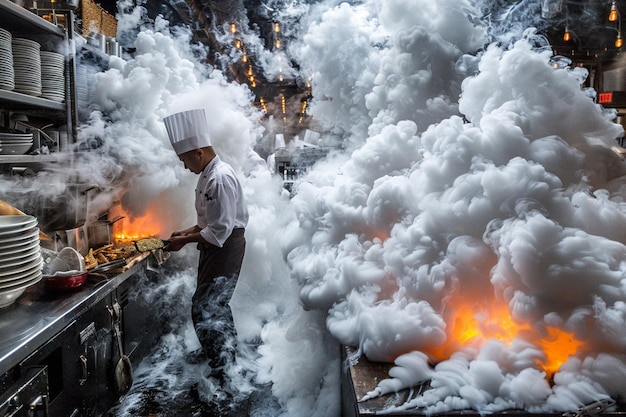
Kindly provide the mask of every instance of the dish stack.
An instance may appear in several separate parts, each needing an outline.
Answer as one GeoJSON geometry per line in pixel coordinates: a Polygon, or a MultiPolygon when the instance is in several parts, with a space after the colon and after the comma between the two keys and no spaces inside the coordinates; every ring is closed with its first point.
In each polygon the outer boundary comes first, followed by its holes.
{"type": "Polygon", "coordinates": [[[64,56],[58,53],[46,51],[40,51],[41,67],[41,81],[42,91],[41,96],[48,99],[59,102],[63,102],[65,99],[64,56]]]}
{"type": "Polygon", "coordinates": [[[28,152],[33,147],[33,133],[10,133],[0,132],[0,155],[22,155],[28,152]]]}
{"type": "Polygon", "coordinates": [[[6,215],[0,217],[0,308],[5,308],[12,304],[25,292],[26,288],[40,281],[42,277],[43,260],[41,253],[38,224],[35,217],[27,215],[6,215]]]}
{"type": "Polygon", "coordinates": [[[41,96],[42,91],[41,70],[40,44],[32,40],[20,38],[12,38],[12,44],[13,58],[14,78],[15,84],[14,91],[34,96],[41,96]]]}
{"type": "Polygon", "coordinates": [[[0,89],[12,91],[14,88],[14,77],[12,43],[12,37],[11,33],[3,29],[0,29],[0,89]]]}

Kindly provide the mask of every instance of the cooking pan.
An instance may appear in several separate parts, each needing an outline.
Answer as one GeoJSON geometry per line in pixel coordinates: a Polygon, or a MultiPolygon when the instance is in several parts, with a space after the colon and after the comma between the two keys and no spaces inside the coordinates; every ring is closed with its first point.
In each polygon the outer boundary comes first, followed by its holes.
{"type": "Polygon", "coordinates": [[[76,289],[84,285],[88,277],[88,272],[84,271],[65,271],[63,272],[58,272],[53,275],[43,276],[44,283],[47,288],[54,291],[67,291],[76,289]]]}
{"type": "Polygon", "coordinates": [[[144,238],[134,242],[134,245],[138,252],[147,252],[158,249],[161,249],[171,242],[168,240],[164,240],[156,238],[144,238]]]}

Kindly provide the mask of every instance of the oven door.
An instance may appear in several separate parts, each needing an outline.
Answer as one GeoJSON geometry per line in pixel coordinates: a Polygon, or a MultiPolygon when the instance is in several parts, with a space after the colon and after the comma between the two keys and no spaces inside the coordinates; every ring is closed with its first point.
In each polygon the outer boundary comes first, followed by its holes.
{"type": "Polygon", "coordinates": [[[45,417],[49,416],[48,405],[48,378],[46,366],[30,367],[23,377],[5,391],[0,395],[0,416],[11,417],[32,416],[45,417]]]}

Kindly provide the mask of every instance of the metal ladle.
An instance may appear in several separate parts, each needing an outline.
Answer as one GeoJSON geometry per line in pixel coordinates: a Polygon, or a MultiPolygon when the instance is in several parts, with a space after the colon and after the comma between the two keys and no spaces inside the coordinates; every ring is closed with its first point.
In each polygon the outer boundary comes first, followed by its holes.
{"type": "Polygon", "coordinates": [[[112,305],[107,307],[113,319],[113,329],[114,337],[116,338],[120,357],[114,369],[114,378],[118,394],[126,394],[130,389],[133,382],[133,374],[132,365],[128,356],[124,354],[120,328],[120,306],[117,302],[112,305]]]}

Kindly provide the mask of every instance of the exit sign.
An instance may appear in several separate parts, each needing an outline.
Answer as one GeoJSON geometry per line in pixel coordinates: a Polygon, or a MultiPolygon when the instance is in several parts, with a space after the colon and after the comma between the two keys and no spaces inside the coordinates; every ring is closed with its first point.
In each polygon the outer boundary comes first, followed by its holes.
{"type": "Polygon", "coordinates": [[[599,103],[612,103],[613,99],[613,93],[611,92],[604,92],[606,93],[601,93],[599,94],[598,99],[599,103]]]}

